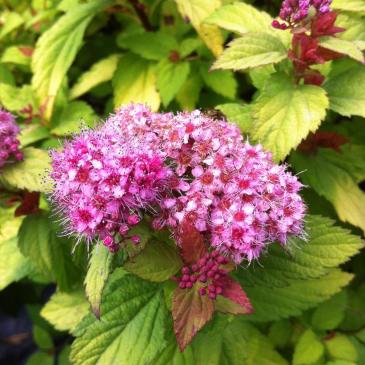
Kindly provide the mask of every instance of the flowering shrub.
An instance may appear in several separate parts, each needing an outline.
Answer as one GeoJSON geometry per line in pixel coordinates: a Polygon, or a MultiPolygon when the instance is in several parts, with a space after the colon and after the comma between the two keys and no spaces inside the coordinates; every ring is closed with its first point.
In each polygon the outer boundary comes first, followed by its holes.
{"type": "Polygon", "coordinates": [[[281,1],[165,0],[50,0],[44,1],[6,0],[0,10],[0,364],[145,365],[194,364],[341,365],[361,365],[365,363],[365,313],[363,236],[365,229],[365,147],[364,142],[365,84],[365,7],[362,0],[285,0],[281,1]]]}

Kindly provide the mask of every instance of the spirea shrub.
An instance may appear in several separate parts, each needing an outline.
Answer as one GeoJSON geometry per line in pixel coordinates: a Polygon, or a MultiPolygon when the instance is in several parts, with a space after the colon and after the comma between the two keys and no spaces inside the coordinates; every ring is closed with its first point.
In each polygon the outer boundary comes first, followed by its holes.
{"type": "Polygon", "coordinates": [[[363,238],[365,230],[365,138],[364,129],[365,107],[365,6],[362,0],[275,0],[271,1],[181,0],[6,0],[0,10],[0,364],[145,365],[252,365],[365,365],[365,303],[363,238]]]}

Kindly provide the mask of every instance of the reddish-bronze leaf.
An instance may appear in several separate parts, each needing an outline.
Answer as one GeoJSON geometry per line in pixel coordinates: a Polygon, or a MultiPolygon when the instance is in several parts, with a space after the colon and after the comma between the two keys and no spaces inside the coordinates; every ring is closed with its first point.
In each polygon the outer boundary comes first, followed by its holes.
{"type": "Polygon", "coordinates": [[[254,312],[252,305],[246,294],[238,282],[228,276],[226,276],[219,280],[219,284],[223,289],[221,296],[225,297],[221,299],[218,295],[216,306],[216,310],[227,313],[238,314],[250,314],[254,312]],[[223,299],[226,298],[227,300],[223,299]]]}
{"type": "Polygon", "coordinates": [[[200,329],[211,319],[214,312],[214,302],[207,296],[201,296],[199,293],[198,285],[195,285],[191,290],[176,288],[173,295],[172,309],[172,313],[174,324],[174,331],[180,350],[183,351],[200,329]]]}
{"type": "Polygon", "coordinates": [[[21,204],[19,205],[15,211],[15,217],[33,214],[39,212],[39,205],[40,193],[36,192],[25,192],[22,197],[21,204]]]}
{"type": "Polygon", "coordinates": [[[298,149],[302,152],[306,154],[310,154],[316,152],[318,148],[329,148],[335,150],[336,152],[340,152],[340,147],[344,144],[348,143],[349,139],[345,136],[339,134],[335,132],[327,131],[318,131],[315,133],[310,133],[306,139],[299,145],[298,149]]]}
{"type": "Polygon", "coordinates": [[[197,230],[192,222],[185,219],[179,226],[177,231],[178,241],[180,245],[180,252],[184,263],[189,265],[193,264],[206,254],[207,254],[207,250],[204,242],[204,238],[202,234],[197,230]]]}

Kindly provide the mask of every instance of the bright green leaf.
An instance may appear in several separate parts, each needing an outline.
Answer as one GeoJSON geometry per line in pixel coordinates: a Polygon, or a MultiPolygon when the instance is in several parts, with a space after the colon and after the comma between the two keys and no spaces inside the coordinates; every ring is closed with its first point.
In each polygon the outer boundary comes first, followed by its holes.
{"type": "Polygon", "coordinates": [[[120,61],[117,70],[114,75],[113,79],[114,95],[114,103],[116,107],[133,102],[136,102],[148,104],[154,111],[158,110],[160,103],[160,97],[156,89],[156,77],[154,67],[150,62],[132,54],[130,54],[123,57],[120,61]]]}
{"type": "Polygon", "coordinates": [[[31,124],[22,129],[20,134],[18,138],[20,142],[22,147],[24,147],[39,141],[50,137],[50,135],[49,131],[45,126],[38,124],[31,124]]]}
{"type": "Polygon", "coordinates": [[[26,66],[30,65],[31,58],[27,56],[20,50],[21,46],[13,46],[6,48],[1,57],[1,62],[4,63],[8,63],[26,66]]]}
{"type": "Polygon", "coordinates": [[[234,103],[229,103],[227,104],[223,104],[216,106],[216,109],[220,110],[226,117],[230,123],[236,124],[240,128],[242,132],[247,134],[250,132],[252,125],[252,110],[250,104],[242,105],[234,103]]]}
{"type": "Polygon", "coordinates": [[[165,336],[168,313],[164,301],[163,294],[157,284],[150,283],[131,275],[125,275],[121,278],[113,281],[106,289],[101,306],[101,320],[97,320],[92,314],[88,315],[79,325],[75,332],[77,338],[72,345],[71,360],[74,365],[115,365],[116,361],[120,365],[138,365],[150,363],[166,345],[165,336]]]}
{"type": "Polygon", "coordinates": [[[252,135],[256,141],[260,143],[268,150],[272,152],[275,159],[279,161],[285,158],[293,148],[296,148],[299,144],[310,132],[314,132],[319,126],[321,122],[325,117],[328,104],[328,100],[325,92],[322,88],[312,85],[295,85],[292,80],[283,74],[279,73],[272,76],[267,82],[253,106],[254,125],[252,135]]]}
{"type": "Polygon", "coordinates": [[[18,112],[24,108],[30,105],[34,106],[35,102],[34,101],[34,97],[32,89],[29,85],[24,85],[20,88],[4,83],[0,83],[0,102],[7,110],[18,112]]]}
{"type": "Polygon", "coordinates": [[[308,329],[302,334],[297,343],[294,350],[293,365],[312,365],[317,363],[322,357],[324,353],[324,347],[323,345],[312,330],[308,329]]]}
{"type": "Polygon", "coordinates": [[[166,106],[170,103],[179,91],[188,78],[190,71],[190,65],[186,62],[182,62],[174,63],[167,59],[161,61],[158,65],[156,70],[157,78],[157,87],[160,93],[163,104],[166,106]]]}
{"type": "Polygon", "coordinates": [[[322,38],[320,41],[320,46],[327,49],[346,55],[353,59],[362,63],[364,63],[365,61],[364,56],[360,48],[356,46],[353,42],[346,40],[334,37],[325,37],[327,38],[322,38]]]}
{"type": "Polygon", "coordinates": [[[228,47],[211,67],[214,69],[222,69],[243,70],[280,62],[287,57],[287,51],[280,39],[267,33],[258,32],[256,33],[247,33],[229,43],[228,47]]]}
{"type": "Polygon", "coordinates": [[[333,9],[335,9],[352,12],[359,13],[365,13],[365,1],[363,0],[334,0],[332,5],[333,9]]]}
{"type": "Polygon", "coordinates": [[[82,290],[77,290],[68,293],[56,292],[41,310],[41,316],[45,318],[49,322],[59,331],[73,331],[80,322],[89,312],[89,305],[82,290]]]}
{"type": "Polygon", "coordinates": [[[330,357],[335,360],[342,360],[356,362],[358,357],[358,355],[355,347],[349,339],[344,335],[340,334],[336,334],[335,336],[325,341],[325,346],[328,353],[330,357]]]}
{"type": "Polygon", "coordinates": [[[81,75],[75,83],[70,91],[70,99],[75,99],[84,94],[96,86],[104,82],[111,80],[116,69],[119,59],[119,55],[114,54],[97,62],[88,70],[81,75]]]}
{"type": "Polygon", "coordinates": [[[0,39],[4,38],[5,36],[14,30],[20,27],[24,22],[24,20],[22,16],[16,12],[2,12],[0,15],[0,22],[2,26],[1,25],[0,32],[0,39]]]}

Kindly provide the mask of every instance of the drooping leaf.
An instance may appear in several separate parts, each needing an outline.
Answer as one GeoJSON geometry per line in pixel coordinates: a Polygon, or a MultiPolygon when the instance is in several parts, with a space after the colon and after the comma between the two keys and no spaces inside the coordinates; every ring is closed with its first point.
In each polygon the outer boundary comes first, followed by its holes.
{"type": "Polygon", "coordinates": [[[85,297],[83,290],[76,290],[68,293],[56,292],[41,310],[41,316],[45,318],[49,322],[59,331],[73,331],[75,328],[86,315],[89,311],[89,305],[85,297]]]}
{"type": "Polygon", "coordinates": [[[90,260],[88,269],[87,274],[85,280],[85,286],[86,294],[91,306],[93,312],[97,318],[100,318],[100,307],[103,289],[110,273],[113,259],[113,254],[109,251],[107,247],[100,243],[94,246],[90,260]]]}
{"type": "Polygon", "coordinates": [[[82,95],[86,93],[94,87],[104,82],[111,80],[117,67],[119,59],[119,55],[114,54],[110,56],[101,60],[94,64],[91,68],[81,75],[75,83],[70,91],[70,99],[75,99],[82,95]]]}
{"type": "Polygon", "coordinates": [[[228,48],[219,57],[212,67],[214,69],[222,69],[243,70],[262,66],[277,63],[283,60],[287,57],[287,51],[280,39],[267,33],[259,32],[255,33],[247,33],[229,43],[228,48]]]}
{"type": "Polygon", "coordinates": [[[315,364],[320,360],[324,353],[324,347],[316,335],[311,329],[307,329],[300,337],[295,347],[294,352],[293,361],[293,365],[304,365],[315,364]]]}
{"type": "Polygon", "coordinates": [[[267,82],[253,106],[253,119],[254,117],[252,137],[259,142],[268,150],[272,152],[275,160],[279,161],[285,158],[292,148],[296,148],[299,144],[310,132],[314,132],[319,126],[326,114],[326,109],[328,106],[328,100],[325,92],[322,88],[312,85],[296,85],[288,77],[280,73],[276,73],[267,82]]]}
{"type": "Polygon", "coordinates": [[[83,37],[87,26],[96,14],[111,2],[108,0],[94,0],[85,4],[78,5],[64,15],[50,28],[42,34],[37,43],[32,60],[32,68],[33,72],[32,87],[37,94],[41,104],[46,103],[47,107],[46,117],[51,116],[55,99],[58,91],[67,72],[74,60],[78,51],[82,44],[83,37]]]}
{"type": "Polygon", "coordinates": [[[327,49],[346,55],[364,64],[365,60],[365,59],[363,54],[360,48],[355,44],[353,42],[338,38],[334,37],[326,37],[326,38],[320,40],[320,46],[327,49]]]}
{"type": "Polygon", "coordinates": [[[0,182],[20,189],[26,189],[30,191],[35,191],[44,192],[49,191],[49,185],[46,180],[47,173],[50,166],[50,160],[47,151],[42,150],[31,147],[23,149],[24,157],[23,161],[15,163],[9,164],[6,168],[2,169],[0,176],[0,182]]]}
{"type": "Polygon", "coordinates": [[[365,232],[365,223],[364,219],[365,213],[365,193],[359,188],[358,184],[363,178],[360,156],[353,152],[350,145],[348,148],[342,147],[340,153],[330,149],[319,149],[315,156],[308,156],[303,154],[297,153],[293,155],[292,162],[297,171],[302,171],[308,169],[311,173],[305,173],[301,176],[303,182],[310,185],[318,194],[324,197],[332,203],[340,219],[359,227],[365,232]]]}
{"type": "Polygon", "coordinates": [[[303,242],[299,239],[292,239],[288,244],[289,252],[285,252],[283,248],[275,245],[271,247],[267,256],[260,259],[260,266],[252,265],[247,269],[241,270],[236,276],[243,287],[255,311],[248,319],[263,321],[269,321],[296,315],[324,301],[336,293],[351,280],[352,275],[335,269],[338,265],[346,261],[363,247],[361,239],[351,234],[345,229],[334,226],[332,220],[318,216],[307,216],[307,224],[305,229],[308,236],[308,243],[303,242]]]}
{"type": "Polygon", "coordinates": [[[177,272],[182,267],[182,262],[177,252],[177,248],[170,243],[157,240],[150,240],[143,251],[138,255],[127,262],[124,266],[126,270],[146,280],[160,282],[167,280],[177,272]]]}
{"type": "Polygon", "coordinates": [[[187,62],[180,62],[174,63],[167,59],[163,59],[157,66],[156,72],[157,78],[157,87],[161,96],[162,101],[165,107],[172,101],[188,78],[190,71],[190,64],[187,62]]]}
{"type": "Polygon", "coordinates": [[[325,90],[327,91],[330,102],[330,108],[340,114],[346,116],[357,115],[365,117],[365,89],[358,86],[365,83],[365,66],[359,65],[338,74],[327,81],[324,85],[325,90]]]}
{"type": "Polygon", "coordinates": [[[181,351],[183,351],[200,329],[212,318],[214,311],[214,302],[206,295],[204,296],[200,295],[199,291],[196,285],[190,289],[184,289],[176,288],[173,295],[172,312],[174,323],[174,331],[181,351]]]}
{"type": "Polygon", "coordinates": [[[223,51],[223,37],[218,27],[214,25],[209,24],[205,24],[204,21],[213,11],[220,7],[222,1],[218,0],[175,0],[177,4],[179,10],[183,17],[191,22],[193,26],[196,30],[201,38],[216,57],[223,51]]]}
{"type": "Polygon", "coordinates": [[[150,62],[132,54],[122,57],[113,78],[114,96],[114,103],[116,107],[133,102],[147,103],[154,111],[158,110],[160,103],[160,97],[156,89],[156,77],[154,67],[150,62]]]}
{"type": "Polygon", "coordinates": [[[168,314],[162,292],[157,284],[150,283],[131,275],[123,275],[122,277],[114,280],[106,288],[101,307],[101,319],[97,320],[91,313],[80,323],[74,332],[77,337],[72,346],[71,355],[71,362],[76,365],[115,365],[116,361],[120,365],[137,365],[150,363],[166,345],[165,336],[168,314]]]}

